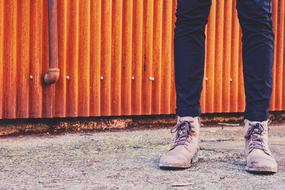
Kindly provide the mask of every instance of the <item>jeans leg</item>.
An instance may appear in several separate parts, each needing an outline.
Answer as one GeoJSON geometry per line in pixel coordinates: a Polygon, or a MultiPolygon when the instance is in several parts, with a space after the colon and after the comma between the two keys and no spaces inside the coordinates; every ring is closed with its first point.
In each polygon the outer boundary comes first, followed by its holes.
{"type": "Polygon", "coordinates": [[[205,26],[207,23],[212,0],[178,0],[178,5],[176,13],[177,20],[176,22],[174,42],[175,74],[176,91],[177,97],[176,106],[176,112],[178,116],[196,116],[200,115],[200,100],[204,73],[205,51],[205,26]]]}
{"type": "Polygon", "coordinates": [[[267,119],[269,115],[270,101],[272,90],[272,69],[274,54],[274,36],[272,28],[272,21],[271,0],[237,0],[237,8],[240,22],[243,32],[243,36],[242,40],[243,44],[243,69],[245,86],[246,100],[245,118],[254,121],[263,121],[267,119]]]}

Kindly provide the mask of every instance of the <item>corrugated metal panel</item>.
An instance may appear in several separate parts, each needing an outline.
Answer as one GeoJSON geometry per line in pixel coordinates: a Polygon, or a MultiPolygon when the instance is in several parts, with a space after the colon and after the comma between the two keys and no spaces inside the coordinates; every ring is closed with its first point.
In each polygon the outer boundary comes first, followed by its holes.
{"type": "MultiPolygon", "coordinates": [[[[61,70],[60,79],[55,86],[43,86],[41,77],[48,68],[48,47],[47,0],[36,1],[26,0],[0,0],[0,118],[27,118],[129,115],[164,114],[175,113],[175,98],[173,68],[173,28],[175,21],[176,0],[85,0],[64,0],[58,1],[59,37],[59,66],[61,70]]],[[[241,33],[235,8],[235,1],[227,0],[220,1],[214,0],[207,28],[207,48],[204,87],[202,95],[202,110],[207,113],[220,112],[242,112],[245,106],[242,73],[241,46],[241,33]]],[[[274,31],[276,35],[275,54],[275,63],[273,73],[274,86],[271,106],[271,110],[285,110],[285,53],[285,4],[283,0],[273,0],[274,31]]]]}

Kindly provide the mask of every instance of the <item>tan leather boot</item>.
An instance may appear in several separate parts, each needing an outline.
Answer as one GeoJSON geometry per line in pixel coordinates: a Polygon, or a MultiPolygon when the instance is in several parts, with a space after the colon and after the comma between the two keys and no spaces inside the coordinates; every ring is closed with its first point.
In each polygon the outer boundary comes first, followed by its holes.
{"type": "Polygon", "coordinates": [[[273,157],[270,151],[268,144],[268,121],[258,122],[252,122],[246,119],[245,122],[244,132],[245,142],[245,152],[247,164],[246,167],[246,171],[253,173],[258,173],[265,174],[276,173],[277,171],[277,163],[273,157]]]}
{"type": "Polygon", "coordinates": [[[189,168],[193,162],[198,151],[198,146],[200,126],[200,118],[198,117],[188,117],[188,119],[186,120],[180,121],[179,118],[177,124],[171,131],[171,133],[176,133],[174,144],[173,144],[171,149],[164,155],[160,158],[160,160],[159,167],[165,169],[182,169],[189,168]]]}

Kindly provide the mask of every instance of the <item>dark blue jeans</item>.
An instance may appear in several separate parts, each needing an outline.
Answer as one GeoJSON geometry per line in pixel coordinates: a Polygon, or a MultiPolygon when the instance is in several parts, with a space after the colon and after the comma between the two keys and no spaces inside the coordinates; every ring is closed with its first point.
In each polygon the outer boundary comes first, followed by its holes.
{"type": "MultiPolygon", "coordinates": [[[[270,100],[272,92],[272,69],[274,53],[274,36],[272,28],[272,23],[271,0],[237,0],[237,7],[239,19],[242,28],[243,34],[242,40],[243,44],[243,69],[246,98],[246,103],[245,118],[254,121],[262,121],[268,119],[269,113],[270,100]]],[[[204,71],[205,53],[205,26],[207,23],[212,0],[178,0],[178,5],[176,14],[177,18],[175,30],[175,78],[177,98],[177,102],[176,112],[178,116],[200,116],[200,101],[204,71]]]]}

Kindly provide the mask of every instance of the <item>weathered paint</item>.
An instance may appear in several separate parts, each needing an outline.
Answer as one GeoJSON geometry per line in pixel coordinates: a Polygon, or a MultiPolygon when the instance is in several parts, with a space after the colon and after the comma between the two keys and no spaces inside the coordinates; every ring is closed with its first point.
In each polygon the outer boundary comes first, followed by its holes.
{"type": "MultiPolygon", "coordinates": [[[[60,79],[54,86],[45,86],[42,80],[43,74],[48,70],[48,27],[47,0],[0,0],[0,118],[42,118],[65,117],[102,116],[165,114],[175,114],[175,102],[173,48],[173,30],[175,21],[176,0],[60,0],[58,5],[59,57],[60,79]]],[[[204,87],[201,99],[203,113],[242,112],[245,106],[242,70],[241,47],[241,32],[235,8],[236,1],[228,0],[214,0],[207,28],[207,48],[204,87]]],[[[273,94],[271,104],[271,109],[276,111],[285,110],[285,17],[285,4],[283,0],[273,0],[273,15],[276,43],[275,62],[273,72],[273,94]]]]}

